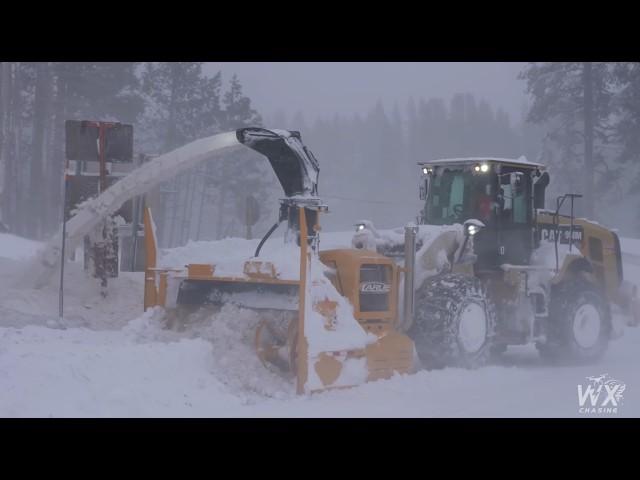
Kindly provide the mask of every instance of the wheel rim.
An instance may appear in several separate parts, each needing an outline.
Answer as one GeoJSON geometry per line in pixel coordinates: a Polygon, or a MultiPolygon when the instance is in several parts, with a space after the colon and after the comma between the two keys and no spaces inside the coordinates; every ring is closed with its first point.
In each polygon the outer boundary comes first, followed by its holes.
{"type": "Polygon", "coordinates": [[[594,346],[599,339],[601,327],[601,316],[599,311],[594,305],[588,304],[584,304],[577,309],[574,315],[573,324],[573,332],[576,343],[583,348],[589,348],[594,346]]]}
{"type": "Polygon", "coordinates": [[[481,349],[485,342],[487,331],[486,313],[484,307],[476,303],[469,303],[463,309],[460,315],[458,337],[460,343],[466,352],[471,353],[476,353],[481,349]]]}

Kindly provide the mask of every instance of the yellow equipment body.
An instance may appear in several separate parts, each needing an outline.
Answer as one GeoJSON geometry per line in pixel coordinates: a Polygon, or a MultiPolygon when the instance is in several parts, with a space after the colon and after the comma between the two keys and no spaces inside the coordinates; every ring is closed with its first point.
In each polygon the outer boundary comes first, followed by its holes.
{"type": "MultiPolygon", "coordinates": [[[[582,230],[581,241],[577,245],[580,255],[575,256],[567,255],[558,272],[553,279],[552,283],[560,283],[566,276],[571,274],[571,264],[583,257],[588,259],[593,269],[594,280],[603,290],[611,303],[617,304],[630,315],[632,322],[636,324],[640,323],[640,302],[637,296],[637,287],[623,280],[621,252],[618,236],[609,229],[590,221],[580,218],[575,218],[572,225],[582,230]]],[[[539,225],[553,225],[554,219],[553,213],[538,213],[537,221],[539,225]]],[[[564,215],[557,215],[556,224],[564,226],[571,225],[571,218],[564,215]]]]}

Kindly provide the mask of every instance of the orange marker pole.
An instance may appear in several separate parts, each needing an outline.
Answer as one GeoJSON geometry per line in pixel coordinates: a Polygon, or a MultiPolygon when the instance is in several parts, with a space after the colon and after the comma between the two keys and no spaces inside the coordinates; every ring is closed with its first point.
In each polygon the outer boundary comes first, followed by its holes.
{"type": "Polygon", "coordinates": [[[304,207],[299,207],[300,248],[300,269],[299,302],[298,333],[296,346],[298,359],[297,362],[297,394],[301,395],[305,393],[305,386],[308,376],[308,345],[305,333],[305,312],[306,294],[307,274],[309,262],[307,241],[308,239],[306,217],[304,207]]]}
{"type": "Polygon", "coordinates": [[[65,165],[64,175],[63,196],[62,219],[62,239],[61,250],[60,269],[59,292],[59,318],[61,322],[63,318],[64,296],[64,273],[66,241],[66,212],[67,198],[68,184],[67,165],[65,165]]]}

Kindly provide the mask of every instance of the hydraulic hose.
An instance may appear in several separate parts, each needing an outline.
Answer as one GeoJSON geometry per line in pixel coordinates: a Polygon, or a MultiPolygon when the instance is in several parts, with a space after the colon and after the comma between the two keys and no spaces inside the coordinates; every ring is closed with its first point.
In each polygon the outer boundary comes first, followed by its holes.
{"type": "Polygon", "coordinates": [[[258,257],[261,249],[263,245],[266,241],[271,235],[278,227],[280,224],[280,222],[276,222],[269,230],[261,240],[255,252],[254,257],[258,257]]]}

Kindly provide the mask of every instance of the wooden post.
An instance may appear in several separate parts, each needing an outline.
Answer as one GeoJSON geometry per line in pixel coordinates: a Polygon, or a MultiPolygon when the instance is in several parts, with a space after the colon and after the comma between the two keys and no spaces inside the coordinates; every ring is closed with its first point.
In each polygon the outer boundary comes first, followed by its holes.
{"type": "Polygon", "coordinates": [[[144,297],[144,308],[145,312],[149,308],[158,305],[158,294],[156,286],[156,275],[154,270],[157,262],[157,241],[153,226],[153,218],[149,207],[145,207],[143,220],[144,224],[145,261],[145,274],[144,297]]]}

